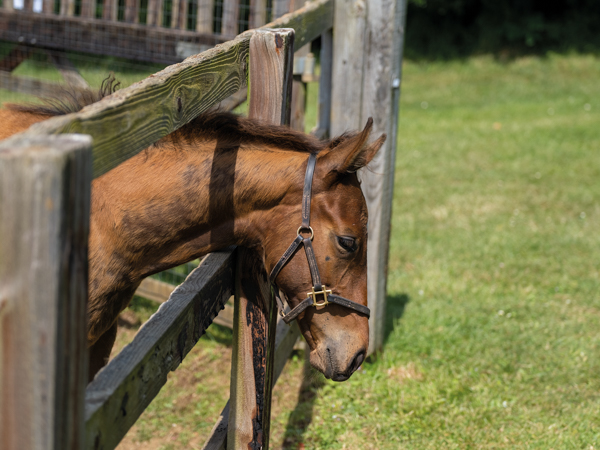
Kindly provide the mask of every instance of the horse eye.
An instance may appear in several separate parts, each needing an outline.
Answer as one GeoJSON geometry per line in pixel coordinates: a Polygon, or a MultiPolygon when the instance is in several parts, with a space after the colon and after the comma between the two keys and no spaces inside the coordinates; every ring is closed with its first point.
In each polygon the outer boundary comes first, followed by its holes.
{"type": "Polygon", "coordinates": [[[346,236],[337,236],[338,244],[345,250],[349,252],[354,252],[356,249],[356,241],[354,238],[346,236]]]}

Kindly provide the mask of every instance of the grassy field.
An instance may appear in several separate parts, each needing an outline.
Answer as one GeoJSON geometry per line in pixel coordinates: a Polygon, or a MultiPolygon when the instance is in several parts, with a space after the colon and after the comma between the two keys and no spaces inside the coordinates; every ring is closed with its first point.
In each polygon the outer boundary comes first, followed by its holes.
{"type": "MultiPolygon", "coordinates": [[[[503,65],[486,56],[459,62],[419,64],[405,62],[398,149],[389,278],[388,320],[384,350],[345,383],[330,382],[303,368],[300,357],[289,363],[276,389],[272,439],[275,448],[355,449],[456,449],[484,448],[587,449],[600,448],[600,283],[598,277],[600,246],[600,154],[600,61],[594,57],[550,55],[546,58],[523,58],[503,65]]],[[[197,402],[188,402],[176,372],[160,398],[124,443],[123,448],[196,448],[211,425],[199,418],[215,413],[225,397],[202,384],[190,389],[197,402]],[[198,419],[184,415],[195,406],[198,419]]],[[[214,374],[228,357],[228,334],[221,329],[214,337],[211,333],[196,355],[182,369],[225,388],[227,375],[214,374]]]]}
{"type": "MultiPolygon", "coordinates": [[[[299,353],[288,363],[274,393],[272,448],[301,449],[600,449],[600,82],[600,60],[591,56],[549,56],[545,58],[524,58],[502,64],[487,56],[446,63],[404,63],[389,276],[388,319],[384,351],[363,365],[346,383],[332,383],[304,367],[299,353]]],[[[213,325],[123,442],[120,450],[200,448],[227,396],[231,334],[213,325]]],[[[140,299],[124,314],[119,338],[121,346],[134,332],[153,307],[140,299]]]]}

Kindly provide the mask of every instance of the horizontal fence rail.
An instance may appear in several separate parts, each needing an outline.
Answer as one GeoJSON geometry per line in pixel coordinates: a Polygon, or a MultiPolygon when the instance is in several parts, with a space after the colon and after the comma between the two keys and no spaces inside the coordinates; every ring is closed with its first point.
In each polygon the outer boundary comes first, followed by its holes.
{"type": "MultiPolygon", "coordinates": [[[[239,91],[246,83],[248,72],[248,56],[250,39],[254,31],[248,31],[234,40],[187,59],[181,63],[170,66],[154,75],[141,81],[75,113],[53,118],[34,125],[27,131],[9,138],[18,139],[24,135],[40,135],[66,133],[80,133],[92,136],[94,161],[93,168],[94,178],[105,173],[160,139],[174,131],[214,105],[239,91]],[[151,115],[145,114],[149,110],[153,111],[151,115]]],[[[295,12],[288,14],[269,24],[263,28],[292,28],[296,30],[295,49],[319,37],[321,33],[333,26],[333,0],[318,0],[295,12]]]]}
{"type": "Polygon", "coordinates": [[[95,378],[87,387],[85,396],[86,448],[93,449],[101,448],[108,449],[116,446],[167,381],[167,374],[177,368],[233,293],[236,249],[208,254],[188,277],[184,283],[174,290],[168,301],[162,304],[157,312],[144,324],[135,337],[95,378]]]}

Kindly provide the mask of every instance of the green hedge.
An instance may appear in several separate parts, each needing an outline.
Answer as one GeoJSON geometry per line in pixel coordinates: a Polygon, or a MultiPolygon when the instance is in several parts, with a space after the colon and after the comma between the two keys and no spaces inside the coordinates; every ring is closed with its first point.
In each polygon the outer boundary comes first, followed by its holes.
{"type": "Polygon", "coordinates": [[[465,56],[476,53],[489,52],[507,56],[525,53],[542,53],[548,51],[566,51],[597,52],[600,48],[600,0],[572,0],[554,1],[532,0],[409,0],[407,14],[406,55],[411,58],[449,58],[465,56]]]}

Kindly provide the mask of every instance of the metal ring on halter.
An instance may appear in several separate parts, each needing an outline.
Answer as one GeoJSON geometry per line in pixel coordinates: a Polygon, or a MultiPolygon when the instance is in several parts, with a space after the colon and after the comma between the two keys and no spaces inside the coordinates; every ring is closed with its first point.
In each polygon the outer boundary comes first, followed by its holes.
{"type": "Polygon", "coordinates": [[[312,241],[314,237],[314,232],[312,228],[313,227],[307,226],[309,227],[304,226],[300,226],[297,231],[297,235],[301,236],[300,235],[301,230],[310,230],[311,236],[310,235],[310,240],[312,241]]]}

